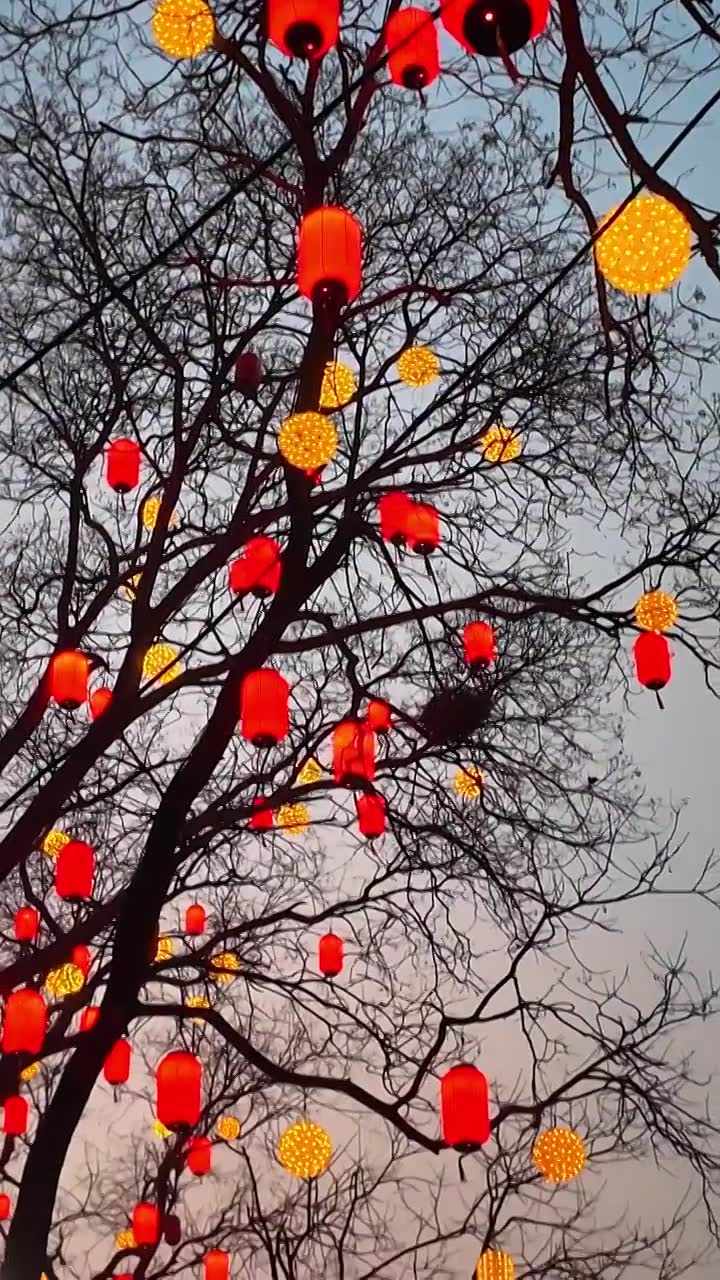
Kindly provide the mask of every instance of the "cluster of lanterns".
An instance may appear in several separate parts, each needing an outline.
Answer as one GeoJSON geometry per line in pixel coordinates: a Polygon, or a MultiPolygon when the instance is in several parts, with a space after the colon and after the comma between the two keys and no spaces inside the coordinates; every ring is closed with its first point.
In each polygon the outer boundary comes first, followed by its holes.
{"type": "Polygon", "coordinates": [[[674,625],[679,615],[677,603],[673,597],[663,591],[651,591],[641,596],[635,607],[634,615],[635,621],[641,632],[634,643],[633,649],[637,678],[640,684],[657,693],[669,683],[672,672],[670,647],[664,633],[674,625]]]}

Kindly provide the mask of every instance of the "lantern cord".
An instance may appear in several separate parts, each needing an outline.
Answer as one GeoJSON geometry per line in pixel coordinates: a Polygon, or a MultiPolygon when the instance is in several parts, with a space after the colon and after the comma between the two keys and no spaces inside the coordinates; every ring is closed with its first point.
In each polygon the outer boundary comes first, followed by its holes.
{"type": "Polygon", "coordinates": [[[519,73],[508,51],[503,38],[499,25],[496,25],[495,31],[498,48],[502,61],[511,80],[516,84],[520,82],[521,78],[519,73]]]}
{"type": "Polygon", "coordinates": [[[463,1153],[458,1156],[458,1170],[459,1180],[463,1183],[467,1181],[463,1163],[465,1156],[463,1153]]]}
{"type": "Polygon", "coordinates": [[[657,703],[660,710],[664,710],[665,709],[663,701],[660,695],[660,691],[655,691],[657,703]]]}

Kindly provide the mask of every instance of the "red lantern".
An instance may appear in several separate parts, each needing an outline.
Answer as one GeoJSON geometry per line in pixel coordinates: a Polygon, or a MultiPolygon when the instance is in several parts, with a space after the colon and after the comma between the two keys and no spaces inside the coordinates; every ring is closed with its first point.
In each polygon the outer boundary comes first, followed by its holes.
{"type": "Polygon", "coordinates": [[[7,1220],[11,1212],[11,1201],[8,1195],[3,1192],[0,1196],[0,1221],[7,1220]]]}
{"type": "Polygon", "coordinates": [[[118,1039],[106,1057],[103,1070],[105,1080],[111,1085],[116,1087],[125,1084],[129,1079],[131,1063],[131,1045],[128,1039],[118,1039]]]}
{"type": "Polygon", "coordinates": [[[645,687],[657,692],[666,686],[671,678],[671,652],[669,644],[665,636],[655,632],[642,632],[635,641],[633,649],[638,682],[645,687]]]}
{"type": "Polygon", "coordinates": [[[36,909],[28,906],[18,909],[15,915],[14,930],[16,940],[20,942],[33,942],[37,937],[39,929],[39,914],[36,909]]]}
{"type": "Polygon", "coordinates": [[[319,939],[318,952],[319,969],[322,975],[327,978],[335,977],[341,973],[344,959],[343,950],[343,939],[330,931],[319,939]]]}
{"type": "Polygon", "coordinates": [[[306,59],[316,59],[323,56],[337,43],[339,22],[340,0],[266,0],[266,26],[268,39],[286,55],[306,59]]]}
{"type": "Polygon", "coordinates": [[[40,993],[30,988],[24,988],[11,993],[6,1003],[2,1037],[2,1049],[3,1053],[27,1052],[35,1056],[42,1050],[47,1023],[47,1011],[44,999],[40,993]]]}
{"type": "Polygon", "coordinates": [[[410,549],[424,556],[429,556],[436,550],[440,542],[440,523],[438,514],[432,506],[419,503],[412,503],[406,518],[407,541],[410,549]]]}
{"type": "Polygon", "coordinates": [[[496,656],[496,647],[495,634],[492,626],[484,622],[474,622],[466,625],[463,632],[463,640],[465,660],[470,668],[483,668],[489,666],[494,660],[496,656]]]}
{"type": "Polygon", "coordinates": [[[119,494],[126,494],[138,485],[140,470],[140,449],[137,443],[127,438],[120,438],[110,443],[107,453],[106,466],[106,477],[108,485],[119,494]]]}
{"type": "Polygon", "coordinates": [[[441,12],[441,21],[448,32],[468,51],[490,57],[511,54],[539,35],[546,28],[549,12],[549,0],[445,0],[441,12]]]}
{"type": "Polygon", "coordinates": [[[206,912],[204,907],[200,904],[195,903],[187,908],[185,916],[185,932],[191,935],[202,935],[205,929],[206,923],[206,912]]]}
{"type": "Polygon", "coordinates": [[[261,359],[256,353],[247,352],[240,355],[236,360],[234,374],[236,387],[243,395],[253,397],[257,394],[263,375],[263,367],[261,359]]]}
{"type": "Polygon", "coordinates": [[[372,730],[354,720],[346,720],[337,725],[333,733],[333,765],[335,781],[350,786],[357,777],[371,782],[375,774],[375,736],[372,730]]]}
{"type": "Polygon", "coordinates": [[[59,897],[72,902],[78,902],[91,896],[94,882],[94,852],[86,842],[71,839],[62,849],[55,863],[55,889],[59,897]]]}
{"type": "Polygon", "coordinates": [[[90,695],[89,702],[89,707],[91,718],[95,720],[106,711],[112,700],[113,695],[111,689],[105,685],[96,690],[90,695]]]}
{"type": "Polygon", "coordinates": [[[201,1109],[202,1068],[198,1059],[191,1054],[181,1051],[175,1051],[166,1055],[159,1063],[156,1072],[156,1116],[170,1131],[196,1125],[200,1119],[201,1109]]]}
{"type": "Polygon", "coordinates": [[[266,800],[261,797],[257,797],[253,802],[253,812],[251,816],[249,825],[251,830],[267,830],[273,828],[273,813],[266,800]]]}
{"type": "Polygon", "coordinates": [[[89,660],[84,654],[76,650],[66,650],[55,655],[50,664],[50,695],[63,710],[75,710],[87,701],[88,691],[89,660]]]}
{"type": "Polygon", "coordinates": [[[100,1006],[90,1006],[81,1011],[79,1027],[81,1032],[90,1030],[95,1026],[100,1016],[100,1006]]]}
{"type": "Polygon", "coordinates": [[[368,706],[366,717],[366,723],[369,729],[380,735],[387,734],[392,727],[391,710],[388,704],[382,700],[371,700],[368,706]]]}
{"type": "Polygon", "coordinates": [[[180,1219],[175,1214],[169,1214],[165,1216],[163,1233],[166,1243],[175,1248],[180,1242],[182,1233],[180,1219]]]}
{"type": "Polygon", "coordinates": [[[160,1216],[158,1208],[153,1204],[146,1202],[141,1202],[133,1209],[132,1228],[136,1244],[141,1245],[153,1245],[158,1243],[160,1234],[160,1216]]]}
{"type": "Polygon", "coordinates": [[[488,1141],[490,1134],[488,1085],[485,1075],[472,1065],[460,1064],[450,1069],[440,1080],[441,1122],[443,1141],[449,1146],[462,1151],[474,1150],[488,1141]]]}
{"type": "Polygon", "coordinates": [[[409,89],[422,90],[435,80],[439,72],[438,42],[433,16],[425,9],[410,7],[396,11],[388,20],[386,28],[386,42],[389,56],[388,67],[392,81],[409,89]]]}
{"type": "Polygon", "coordinates": [[[89,948],[83,944],[78,944],[72,949],[71,956],[71,961],[81,972],[86,980],[88,975],[91,963],[91,954],[89,948]]]}
{"type": "Polygon", "coordinates": [[[323,206],[305,215],[300,225],[298,241],[298,287],[301,294],[315,303],[330,302],[343,307],[358,295],[361,285],[362,261],[362,241],[360,225],[348,212],[339,207],[323,206]]]}
{"type": "Polygon", "coordinates": [[[366,793],[356,798],[356,808],[360,833],[367,838],[371,839],[382,835],[385,830],[385,803],[383,797],[375,793],[366,793]]]}
{"type": "Polygon", "coordinates": [[[229,575],[229,589],[235,593],[244,594],[249,591],[258,598],[265,598],[274,594],[280,586],[281,568],[280,548],[272,538],[258,537],[249,540],[244,546],[242,556],[231,565],[229,575]]]}
{"type": "Polygon", "coordinates": [[[256,747],[267,748],[275,745],[287,735],[289,728],[289,714],[288,709],[289,687],[284,678],[277,672],[267,667],[249,673],[243,680],[241,691],[241,734],[256,747]]]}
{"type": "Polygon", "coordinates": [[[202,1176],[210,1172],[212,1161],[212,1144],[209,1138],[201,1136],[190,1140],[186,1154],[186,1162],[189,1169],[195,1176],[202,1176]]]}
{"type": "Polygon", "coordinates": [[[406,494],[398,492],[391,492],[380,499],[378,507],[381,535],[385,541],[391,542],[394,546],[403,547],[406,541],[409,513],[414,505],[406,494]]]}
{"type": "Polygon", "coordinates": [[[20,1136],[26,1132],[28,1119],[28,1103],[24,1098],[18,1095],[7,1097],[4,1103],[4,1112],[3,1131],[10,1136],[20,1136]]]}
{"type": "Polygon", "coordinates": [[[204,1267],[204,1280],[230,1280],[229,1263],[229,1258],[228,1254],[221,1250],[212,1250],[206,1255],[204,1267]]]}

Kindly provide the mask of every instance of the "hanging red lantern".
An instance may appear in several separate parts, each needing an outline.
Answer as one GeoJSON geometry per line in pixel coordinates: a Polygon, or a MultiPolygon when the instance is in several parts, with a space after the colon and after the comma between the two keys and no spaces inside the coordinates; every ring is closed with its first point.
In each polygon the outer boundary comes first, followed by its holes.
{"type": "Polygon", "coordinates": [[[47,1010],[45,1002],[41,994],[29,987],[12,992],[9,996],[6,1003],[2,1037],[2,1053],[27,1052],[35,1056],[41,1051],[47,1026],[47,1010]]]}
{"type": "Polygon", "coordinates": [[[205,1256],[204,1271],[204,1280],[230,1280],[229,1263],[229,1257],[227,1253],[221,1250],[212,1250],[205,1256]]]}
{"type": "Polygon", "coordinates": [[[241,735],[258,748],[268,748],[275,745],[287,735],[289,728],[289,714],[288,710],[289,686],[279,673],[269,668],[264,668],[247,673],[243,681],[241,691],[241,735]]]}
{"type": "Polygon", "coordinates": [[[71,902],[78,902],[91,896],[94,882],[94,852],[86,842],[71,839],[62,849],[55,863],[55,890],[59,897],[71,902]]]}
{"type": "Polygon", "coordinates": [[[464,627],[463,638],[465,661],[470,668],[483,668],[489,666],[496,658],[496,647],[495,634],[492,626],[484,622],[471,622],[464,627]]]}
{"type": "Polygon", "coordinates": [[[666,637],[660,633],[647,631],[639,635],[635,641],[633,648],[637,678],[640,684],[656,692],[665,687],[671,679],[671,650],[666,637]]]}
{"type": "Polygon", "coordinates": [[[90,694],[89,703],[89,708],[91,717],[94,721],[105,712],[112,701],[113,694],[111,689],[106,686],[101,686],[90,694]]]}
{"type": "Polygon", "coordinates": [[[385,832],[385,803],[383,797],[376,793],[364,793],[356,798],[356,808],[360,833],[368,839],[376,838],[385,832]]]}
{"type": "Polygon", "coordinates": [[[206,912],[204,907],[200,904],[195,903],[188,907],[185,914],[185,932],[191,935],[203,935],[206,925],[206,912]]]}
{"type": "Polygon", "coordinates": [[[163,1234],[166,1243],[172,1247],[179,1245],[182,1236],[181,1223],[177,1215],[171,1214],[166,1214],[164,1220],[163,1234]]]}
{"type": "Polygon", "coordinates": [[[133,1234],[137,1245],[153,1245],[158,1243],[160,1234],[160,1216],[158,1207],[148,1202],[142,1202],[137,1204],[133,1212],[132,1225],[133,1234]]]}
{"type": "Polygon", "coordinates": [[[340,11],[340,0],[266,0],[266,26],[268,39],[286,55],[306,59],[316,59],[322,57],[337,43],[340,11]]]}
{"type": "Polygon", "coordinates": [[[337,977],[343,969],[344,955],[343,939],[331,932],[321,937],[318,944],[318,959],[320,972],[325,978],[337,977]]]}
{"type": "Polygon", "coordinates": [[[398,547],[404,547],[407,539],[407,527],[409,514],[414,504],[405,493],[393,492],[383,496],[378,503],[378,509],[381,535],[384,540],[398,547]]]}
{"type": "Polygon", "coordinates": [[[25,1098],[18,1095],[13,1095],[5,1099],[4,1110],[3,1131],[10,1136],[19,1136],[26,1133],[28,1120],[28,1104],[25,1098]]]}
{"type": "Polygon", "coordinates": [[[109,486],[119,494],[126,494],[137,486],[139,480],[141,455],[139,445],[134,441],[127,438],[121,438],[109,443],[106,459],[106,479],[109,486]]]}
{"type": "Polygon", "coordinates": [[[100,1007],[91,1005],[82,1010],[80,1018],[79,1028],[81,1032],[91,1030],[96,1024],[100,1016],[100,1007]]]}
{"type": "Polygon", "coordinates": [[[468,51],[490,57],[499,56],[506,57],[540,35],[547,25],[550,0],[467,0],[445,0],[441,10],[441,20],[446,30],[468,51]]]}
{"type": "Polygon", "coordinates": [[[473,1066],[468,1064],[461,1064],[451,1068],[440,1080],[441,1124],[443,1140],[447,1145],[462,1151],[474,1150],[488,1141],[490,1134],[488,1085],[485,1075],[473,1066]]]}
{"type": "Polygon", "coordinates": [[[362,261],[362,240],[360,224],[343,208],[324,206],[305,215],[300,225],[298,240],[298,287],[301,294],[315,303],[327,302],[338,307],[344,306],[358,295],[361,285],[362,261]]]}
{"type": "Polygon", "coordinates": [[[181,1051],[175,1051],[166,1055],[159,1063],[156,1072],[156,1116],[168,1129],[173,1130],[195,1126],[199,1121],[201,1112],[202,1066],[194,1055],[181,1051]]]}
{"type": "Polygon", "coordinates": [[[253,812],[251,816],[249,825],[251,830],[267,830],[273,828],[273,814],[272,809],[268,806],[268,802],[261,797],[257,797],[253,802],[253,812]]]}
{"type": "Polygon", "coordinates": [[[263,367],[261,359],[255,352],[245,352],[238,357],[235,364],[234,375],[236,387],[244,396],[255,397],[257,393],[263,377],[263,367]]]}
{"type": "Polygon", "coordinates": [[[89,659],[78,650],[65,650],[52,657],[49,670],[50,678],[50,696],[64,710],[76,710],[87,701],[88,691],[89,659]]]}
{"type": "Polygon", "coordinates": [[[11,1201],[8,1195],[4,1193],[0,1193],[0,1221],[4,1221],[9,1218],[11,1211],[11,1201]]]}
{"type": "Polygon", "coordinates": [[[231,564],[229,574],[229,588],[233,593],[242,594],[249,592],[261,599],[275,594],[279,588],[281,575],[281,555],[279,546],[275,540],[265,537],[258,537],[249,540],[244,546],[242,556],[231,564]]]}
{"type": "Polygon", "coordinates": [[[429,556],[436,550],[440,542],[440,523],[438,514],[434,508],[426,504],[412,503],[406,517],[406,530],[407,542],[410,549],[424,556],[429,556]]]}
{"type": "Polygon", "coordinates": [[[407,7],[396,12],[388,19],[385,32],[388,55],[388,69],[393,82],[406,88],[420,90],[426,88],[437,78],[439,71],[438,38],[433,17],[426,9],[407,7]]]}
{"type": "Polygon", "coordinates": [[[380,700],[373,699],[369,703],[366,715],[366,721],[367,727],[377,734],[384,735],[388,733],[392,727],[391,710],[387,702],[380,700]]]}
{"type": "Polygon", "coordinates": [[[91,953],[88,947],[83,944],[79,944],[72,948],[71,957],[71,963],[77,967],[81,972],[85,980],[88,975],[91,963],[91,953]]]}
{"type": "Polygon", "coordinates": [[[333,769],[336,782],[351,786],[356,778],[372,781],[375,775],[375,736],[372,730],[353,720],[346,720],[337,725],[333,733],[333,769]]]}
{"type": "Polygon", "coordinates": [[[28,906],[18,909],[15,915],[14,930],[16,940],[24,943],[33,942],[37,938],[39,930],[39,914],[37,910],[28,906]]]}
{"type": "Polygon", "coordinates": [[[212,1143],[210,1139],[204,1136],[191,1138],[186,1153],[186,1165],[195,1176],[202,1176],[210,1172],[212,1161],[212,1143]]]}
{"type": "Polygon", "coordinates": [[[105,1059],[103,1070],[105,1080],[111,1085],[116,1087],[127,1083],[130,1074],[131,1062],[131,1042],[126,1039],[118,1039],[115,1043],[105,1059]]]}

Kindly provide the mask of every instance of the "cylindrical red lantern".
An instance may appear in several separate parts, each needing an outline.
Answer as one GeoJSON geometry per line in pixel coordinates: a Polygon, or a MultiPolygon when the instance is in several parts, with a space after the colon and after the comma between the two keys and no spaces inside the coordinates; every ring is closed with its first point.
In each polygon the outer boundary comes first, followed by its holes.
{"type": "Polygon", "coordinates": [[[148,1202],[141,1202],[133,1209],[132,1228],[137,1245],[152,1245],[158,1243],[160,1234],[160,1216],[158,1207],[148,1202]]]}
{"type": "Polygon", "coordinates": [[[255,352],[245,352],[238,357],[235,364],[234,374],[236,388],[244,395],[253,397],[257,394],[263,375],[263,367],[261,359],[255,352]]]}
{"type": "Polygon", "coordinates": [[[82,1010],[80,1017],[80,1021],[79,1025],[80,1031],[88,1031],[96,1024],[100,1016],[100,1007],[91,1005],[82,1010]]]}
{"type": "Polygon", "coordinates": [[[37,910],[28,906],[18,909],[15,915],[14,930],[16,940],[22,942],[33,942],[37,937],[39,929],[39,914],[37,910]]]}
{"type": "Polygon", "coordinates": [[[490,1134],[488,1083],[483,1073],[470,1064],[461,1064],[451,1068],[440,1080],[441,1121],[442,1137],[447,1145],[462,1151],[474,1150],[488,1141],[490,1134]]]}
{"type": "Polygon", "coordinates": [[[496,658],[496,643],[494,630],[490,624],[478,621],[467,624],[463,631],[463,641],[465,661],[469,667],[483,668],[489,666],[496,658]]]}
{"type": "Polygon", "coordinates": [[[408,519],[414,504],[406,494],[399,492],[393,492],[383,496],[378,503],[378,510],[381,535],[384,540],[402,548],[406,544],[408,519]]]}
{"type": "Polygon", "coordinates": [[[50,695],[59,706],[65,710],[75,710],[87,701],[88,692],[89,660],[84,654],[76,650],[66,650],[55,655],[51,661],[49,670],[50,682],[50,695]]]}
{"type": "Polygon", "coordinates": [[[77,840],[71,840],[63,847],[55,863],[55,889],[59,897],[72,902],[78,902],[91,896],[94,882],[94,852],[87,843],[77,840]]]}
{"type": "Polygon", "coordinates": [[[669,644],[665,636],[655,632],[644,632],[636,638],[633,648],[637,678],[640,684],[654,691],[659,691],[667,685],[671,678],[671,652],[669,644]]]}
{"type": "Polygon", "coordinates": [[[406,519],[407,542],[410,549],[424,556],[428,556],[436,550],[440,542],[440,523],[437,511],[427,504],[413,503],[408,511],[406,519]]]}
{"type": "Polygon", "coordinates": [[[103,1070],[105,1080],[114,1087],[127,1083],[130,1074],[131,1060],[131,1045],[128,1039],[118,1039],[105,1059],[103,1070]]]}
{"type": "Polygon", "coordinates": [[[386,42],[389,55],[388,68],[392,81],[409,89],[422,90],[437,78],[439,71],[438,40],[433,17],[426,9],[407,7],[396,12],[389,18],[386,28],[386,42]]]}
{"type": "Polygon", "coordinates": [[[195,1055],[182,1051],[175,1051],[166,1055],[159,1063],[156,1072],[156,1116],[170,1131],[186,1127],[192,1127],[198,1123],[201,1113],[202,1067],[195,1055]]]}
{"type": "Polygon", "coordinates": [[[376,838],[385,832],[385,803],[383,797],[376,793],[364,793],[356,798],[356,808],[360,833],[368,839],[376,838]]]}
{"type": "Polygon", "coordinates": [[[106,686],[101,686],[90,694],[89,703],[89,707],[91,718],[95,720],[106,711],[112,701],[113,694],[111,689],[106,686]]]}
{"type": "Polygon", "coordinates": [[[208,1137],[201,1136],[190,1139],[186,1153],[186,1162],[189,1169],[195,1176],[202,1176],[210,1172],[212,1161],[212,1142],[208,1137]]]}
{"type": "Polygon", "coordinates": [[[2,1037],[2,1049],[3,1053],[26,1052],[36,1055],[41,1051],[47,1026],[47,1009],[44,999],[39,992],[29,988],[25,988],[12,992],[9,996],[6,1003],[2,1037]]]}
{"type": "Polygon", "coordinates": [[[120,438],[110,443],[107,453],[106,464],[106,477],[108,485],[119,494],[126,494],[138,485],[140,470],[140,448],[136,442],[127,438],[120,438]]]}
{"type": "Polygon", "coordinates": [[[242,683],[241,694],[241,735],[260,748],[268,748],[275,745],[287,735],[289,728],[289,713],[288,709],[289,687],[284,678],[277,672],[267,667],[247,673],[242,683]]]}
{"type": "Polygon", "coordinates": [[[339,24],[340,0],[266,0],[266,26],[268,39],[288,56],[306,59],[316,59],[325,55],[337,42],[339,24]]]}
{"type": "Polygon", "coordinates": [[[206,923],[206,912],[204,907],[200,904],[195,903],[188,907],[185,914],[185,932],[192,935],[202,935],[205,929],[206,923]]]}
{"type": "Polygon", "coordinates": [[[204,1271],[204,1280],[230,1280],[229,1263],[229,1257],[227,1253],[221,1250],[212,1250],[205,1256],[204,1271]]]}
{"type": "Polygon", "coordinates": [[[343,969],[344,953],[343,939],[331,932],[319,938],[318,951],[319,968],[322,975],[329,978],[338,976],[343,969]]]}
{"type": "Polygon", "coordinates": [[[298,240],[298,287],[301,294],[316,303],[327,301],[343,307],[358,295],[361,286],[362,268],[362,238],[360,225],[351,214],[339,207],[323,206],[305,215],[300,225],[298,240]]]}
{"type": "Polygon", "coordinates": [[[8,1195],[4,1193],[0,1193],[0,1221],[4,1221],[9,1218],[11,1211],[11,1201],[8,1195]]]}
{"type": "Polygon", "coordinates": [[[549,12],[549,0],[489,0],[445,0],[441,12],[441,21],[448,32],[468,51],[490,57],[511,54],[539,35],[546,28],[549,12]]]}
{"type": "Polygon", "coordinates": [[[390,730],[392,726],[391,709],[387,702],[377,699],[373,699],[369,703],[366,715],[366,721],[367,727],[377,734],[382,735],[387,734],[390,730]]]}
{"type": "Polygon", "coordinates": [[[26,1132],[28,1119],[28,1104],[25,1098],[17,1095],[7,1097],[4,1103],[3,1131],[10,1136],[20,1136],[26,1132]]]}
{"type": "Polygon", "coordinates": [[[273,828],[273,813],[266,800],[261,797],[257,797],[253,802],[253,812],[251,816],[249,825],[251,830],[267,830],[273,828]]]}
{"type": "Polygon", "coordinates": [[[368,728],[354,720],[346,720],[337,725],[333,733],[333,765],[335,781],[350,786],[357,777],[371,782],[375,774],[375,734],[368,728]]]}
{"type": "Polygon", "coordinates": [[[172,1214],[165,1215],[163,1233],[166,1243],[175,1248],[180,1242],[182,1234],[179,1216],[172,1214]]]}
{"type": "Polygon", "coordinates": [[[72,948],[71,957],[71,961],[81,972],[86,980],[89,972],[92,958],[90,950],[85,944],[79,944],[72,948]]]}

